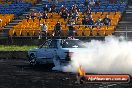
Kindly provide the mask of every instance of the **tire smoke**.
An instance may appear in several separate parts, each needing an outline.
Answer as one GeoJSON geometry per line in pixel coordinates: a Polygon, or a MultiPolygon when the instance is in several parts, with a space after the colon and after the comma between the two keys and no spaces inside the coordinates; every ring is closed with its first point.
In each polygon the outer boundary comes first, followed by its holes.
{"type": "Polygon", "coordinates": [[[110,36],[105,38],[105,41],[92,40],[91,42],[83,43],[81,43],[87,47],[86,50],[79,51],[74,53],[72,57],[72,62],[67,66],[63,67],[63,71],[68,72],[76,72],[80,64],[81,66],[82,64],[83,70],[84,68],[87,73],[91,73],[108,74],[128,74],[132,75],[132,41],[126,41],[126,40],[122,38],[118,38],[113,36],[110,36]]]}

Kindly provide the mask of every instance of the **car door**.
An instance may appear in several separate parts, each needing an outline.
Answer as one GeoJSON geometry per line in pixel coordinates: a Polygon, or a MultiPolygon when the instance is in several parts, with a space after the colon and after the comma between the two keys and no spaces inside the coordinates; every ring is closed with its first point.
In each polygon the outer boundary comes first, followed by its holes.
{"type": "Polygon", "coordinates": [[[53,63],[53,60],[52,60],[57,49],[57,40],[51,40],[47,42],[48,43],[44,45],[43,48],[40,49],[38,53],[39,57],[41,61],[41,62],[46,63],[53,63]]]}
{"type": "Polygon", "coordinates": [[[56,54],[58,48],[57,45],[57,40],[53,40],[49,42],[49,48],[47,48],[46,53],[46,58],[47,56],[46,60],[47,58],[47,63],[53,63],[53,59],[55,54],[56,54]]]}

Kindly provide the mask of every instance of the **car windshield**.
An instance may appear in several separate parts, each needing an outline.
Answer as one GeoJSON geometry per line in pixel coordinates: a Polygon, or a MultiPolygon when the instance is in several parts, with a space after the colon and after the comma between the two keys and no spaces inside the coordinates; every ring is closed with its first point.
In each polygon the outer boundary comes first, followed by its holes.
{"type": "Polygon", "coordinates": [[[81,41],[79,40],[62,40],[61,43],[62,48],[85,48],[85,47],[81,41]]]}

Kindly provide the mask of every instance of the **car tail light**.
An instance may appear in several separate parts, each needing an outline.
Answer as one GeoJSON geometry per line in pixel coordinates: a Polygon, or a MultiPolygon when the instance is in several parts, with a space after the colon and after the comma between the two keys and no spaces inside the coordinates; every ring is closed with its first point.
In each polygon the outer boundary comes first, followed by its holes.
{"type": "Polygon", "coordinates": [[[66,54],[65,60],[67,61],[71,61],[71,60],[73,53],[74,52],[65,52],[66,54]]]}

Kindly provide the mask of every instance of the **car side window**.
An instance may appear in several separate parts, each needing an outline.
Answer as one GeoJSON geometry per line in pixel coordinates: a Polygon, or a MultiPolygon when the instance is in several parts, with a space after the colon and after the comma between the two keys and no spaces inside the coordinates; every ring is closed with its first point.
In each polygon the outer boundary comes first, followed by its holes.
{"type": "Polygon", "coordinates": [[[49,42],[46,42],[39,47],[43,48],[49,48],[49,42]]]}
{"type": "Polygon", "coordinates": [[[52,40],[51,42],[50,40],[49,48],[57,48],[57,40],[52,40]]]}

